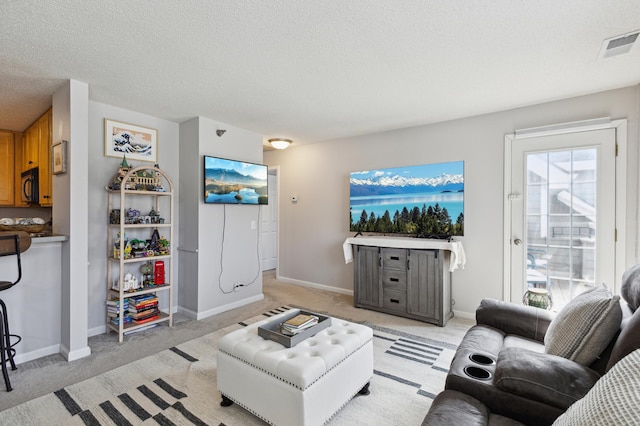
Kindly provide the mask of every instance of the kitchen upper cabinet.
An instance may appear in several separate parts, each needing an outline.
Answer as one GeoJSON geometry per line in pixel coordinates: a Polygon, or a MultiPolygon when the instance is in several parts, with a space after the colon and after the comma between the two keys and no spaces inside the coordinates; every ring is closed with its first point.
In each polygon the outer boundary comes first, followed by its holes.
{"type": "Polygon", "coordinates": [[[25,133],[14,133],[14,140],[15,146],[14,151],[15,159],[14,163],[15,167],[14,180],[14,202],[13,206],[18,207],[29,207],[28,203],[22,201],[21,193],[22,189],[22,183],[21,178],[23,163],[23,146],[26,135],[25,133]]]}
{"type": "Polygon", "coordinates": [[[38,166],[39,158],[39,145],[40,141],[39,128],[37,121],[30,127],[29,127],[25,133],[25,137],[23,141],[22,150],[22,172],[23,172],[38,166]]]}
{"type": "Polygon", "coordinates": [[[14,205],[15,183],[14,153],[15,145],[14,136],[13,132],[4,131],[0,131],[0,205],[14,205]]]}
{"type": "Polygon", "coordinates": [[[39,205],[47,207],[53,205],[52,190],[51,161],[52,129],[52,111],[50,108],[43,116],[39,118],[35,125],[37,125],[39,138],[38,143],[39,193],[39,205]]]}

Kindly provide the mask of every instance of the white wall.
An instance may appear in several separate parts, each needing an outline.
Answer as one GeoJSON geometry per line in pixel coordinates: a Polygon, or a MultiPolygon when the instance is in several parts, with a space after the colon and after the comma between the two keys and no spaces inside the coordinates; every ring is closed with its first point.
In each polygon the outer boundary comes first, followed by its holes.
{"type": "Polygon", "coordinates": [[[187,300],[181,308],[184,313],[199,319],[262,299],[262,279],[258,254],[259,218],[260,206],[236,205],[206,205],[203,200],[203,156],[206,155],[256,163],[262,163],[262,135],[205,118],[199,117],[180,124],[181,149],[180,154],[181,184],[190,191],[181,200],[180,208],[189,219],[182,222],[179,255],[181,267],[181,279],[187,300]],[[215,132],[219,129],[226,129],[224,135],[220,137],[215,132]],[[235,282],[245,285],[234,290],[235,282]],[[257,226],[251,229],[252,220],[257,226]]]}
{"type": "Polygon", "coordinates": [[[280,166],[279,266],[278,275],[284,280],[348,293],[352,292],[352,264],[345,265],[341,244],[349,235],[349,172],[360,170],[463,160],[465,164],[465,235],[461,238],[467,255],[467,264],[464,270],[452,274],[454,311],[471,314],[483,297],[501,298],[503,278],[503,137],[517,129],[609,116],[613,119],[628,118],[628,149],[627,222],[625,232],[630,236],[627,249],[627,266],[637,262],[638,141],[639,87],[631,87],[572,99],[431,125],[300,146],[293,145],[286,150],[265,152],[264,162],[270,166],[280,166]],[[290,203],[289,196],[298,195],[298,203],[290,203]]]}
{"type": "MultiPolygon", "coordinates": [[[[178,164],[179,150],[179,124],[144,114],[96,102],[89,102],[88,175],[88,216],[89,220],[88,245],[89,264],[87,285],[89,290],[88,297],[89,314],[88,323],[90,335],[100,334],[105,331],[106,315],[107,240],[108,208],[108,200],[105,188],[117,171],[122,158],[104,157],[104,144],[105,118],[155,129],[157,130],[158,166],[170,176],[174,184],[174,201],[178,202],[180,193],[178,164]]],[[[174,239],[177,238],[177,230],[181,224],[177,206],[174,207],[174,239]]],[[[129,166],[134,167],[146,165],[153,166],[153,163],[128,160],[129,166]]],[[[178,288],[174,288],[174,310],[179,301],[179,282],[175,282],[178,288]]],[[[178,277],[178,263],[174,262],[174,280],[178,277]]],[[[175,256],[176,241],[172,241],[175,256]]],[[[57,198],[54,206],[58,205],[57,198]]]]}
{"type": "Polygon", "coordinates": [[[87,313],[89,309],[87,302],[87,232],[88,220],[87,197],[88,189],[86,176],[88,172],[87,156],[88,134],[88,84],[70,79],[53,96],[52,102],[53,106],[52,120],[53,142],[67,139],[67,173],[53,176],[52,181],[54,206],[52,210],[53,224],[53,232],[68,235],[69,239],[61,244],[61,264],[62,294],[61,303],[61,353],[70,361],[89,355],[87,327],[87,313]]]}

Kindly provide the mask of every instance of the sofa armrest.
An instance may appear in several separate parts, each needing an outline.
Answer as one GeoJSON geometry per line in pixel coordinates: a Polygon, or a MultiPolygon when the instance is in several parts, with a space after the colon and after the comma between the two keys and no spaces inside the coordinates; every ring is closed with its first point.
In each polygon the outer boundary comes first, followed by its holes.
{"type": "Polygon", "coordinates": [[[476,311],[476,320],[478,324],[483,324],[500,330],[507,334],[512,334],[543,342],[547,330],[554,317],[554,313],[538,308],[514,303],[504,302],[493,299],[483,299],[476,311]]]}
{"type": "Polygon", "coordinates": [[[496,366],[495,375],[495,384],[501,390],[563,409],[567,408],[576,401],[582,398],[590,390],[600,377],[598,373],[573,361],[558,356],[535,352],[520,348],[504,348],[500,353],[496,366]]]}
{"type": "Polygon", "coordinates": [[[450,390],[446,390],[437,395],[423,421],[421,426],[446,426],[457,425],[480,426],[487,426],[489,423],[489,417],[490,413],[484,404],[472,397],[460,392],[450,390]]]}

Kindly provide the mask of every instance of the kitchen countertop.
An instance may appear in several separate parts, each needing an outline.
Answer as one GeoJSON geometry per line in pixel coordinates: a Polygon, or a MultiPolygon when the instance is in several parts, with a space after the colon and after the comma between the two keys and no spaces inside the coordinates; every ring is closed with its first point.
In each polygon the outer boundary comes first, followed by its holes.
{"type": "Polygon", "coordinates": [[[32,237],[31,242],[33,243],[31,244],[36,244],[54,242],[60,242],[69,240],[67,235],[55,234],[50,234],[50,235],[39,237],[32,237]]]}

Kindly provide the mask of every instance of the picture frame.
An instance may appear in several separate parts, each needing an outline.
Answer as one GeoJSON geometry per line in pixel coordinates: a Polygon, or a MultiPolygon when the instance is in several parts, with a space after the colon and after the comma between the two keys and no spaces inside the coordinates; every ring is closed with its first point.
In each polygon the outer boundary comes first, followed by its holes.
{"type": "Polygon", "coordinates": [[[62,140],[51,146],[52,152],[51,157],[52,161],[51,166],[52,174],[61,174],[66,173],[67,169],[67,140],[62,140]]]}
{"type": "Polygon", "coordinates": [[[157,163],[157,130],[136,125],[117,121],[109,119],[105,119],[105,156],[121,158],[124,156],[129,160],[143,161],[157,163]]]}

